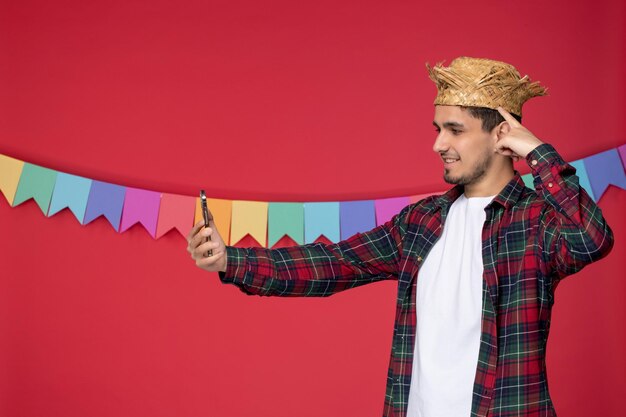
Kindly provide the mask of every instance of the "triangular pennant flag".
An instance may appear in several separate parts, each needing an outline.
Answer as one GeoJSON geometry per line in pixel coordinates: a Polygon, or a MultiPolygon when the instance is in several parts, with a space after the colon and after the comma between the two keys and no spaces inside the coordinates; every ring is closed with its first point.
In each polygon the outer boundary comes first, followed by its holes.
{"type": "Polygon", "coordinates": [[[15,195],[24,164],[24,162],[4,155],[0,154],[0,192],[2,192],[10,205],[13,205],[15,195]]]}
{"type": "Polygon", "coordinates": [[[160,203],[161,194],[157,192],[128,187],[126,191],[120,229],[120,233],[125,231],[138,222],[142,224],[152,237],[156,237],[156,229],[160,203]]]}
{"type": "Polygon", "coordinates": [[[376,216],[376,224],[381,225],[385,223],[390,220],[393,216],[397,214],[405,207],[410,203],[409,197],[401,197],[397,198],[392,198],[376,200],[375,202],[376,216]]]}
{"type": "Polygon", "coordinates": [[[314,243],[321,235],[332,242],[340,242],[340,218],[339,216],[340,206],[339,202],[308,202],[304,204],[304,221],[305,243],[314,243]]]}
{"type": "Polygon", "coordinates": [[[603,194],[610,184],[615,185],[626,190],[626,178],[620,157],[616,149],[612,149],[583,159],[589,179],[596,201],[600,200],[603,194]]]}
{"type": "Polygon", "coordinates": [[[13,203],[16,206],[33,197],[44,214],[47,215],[48,209],[55,185],[57,175],[57,171],[35,165],[26,162],[23,167],[18,186],[13,203]]]}
{"type": "Polygon", "coordinates": [[[534,178],[532,174],[526,174],[521,177],[526,187],[532,189],[530,190],[535,190],[534,182],[534,178]]]}
{"type": "MultiPolygon", "coordinates": [[[[228,245],[230,241],[231,218],[232,212],[232,201],[230,200],[207,198],[207,205],[216,225],[218,231],[225,244],[228,245]]],[[[199,222],[203,221],[203,217],[201,207],[201,201],[199,197],[196,200],[195,218],[194,225],[199,222]]]]}
{"type": "Polygon", "coordinates": [[[57,176],[56,182],[49,209],[48,216],[52,216],[61,210],[67,207],[71,210],[80,223],[82,224],[89,196],[92,180],[77,176],[59,172],[57,176]]]}
{"type": "Polygon", "coordinates": [[[272,247],[282,238],[286,235],[299,244],[303,244],[304,240],[304,208],[302,203],[269,203],[268,216],[268,247],[272,247]]]}
{"type": "Polygon", "coordinates": [[[186,237],[193,225],[195,210],[195,197],[163,193],[161,197],[156,234],[157,239],[173,228],[174,228],[184,237],[186,237]]]}
{"type": "Polygon", "coordinates": [[[579,185],[585,189],[585,190],[592,199],[592,200],[597,201],[594,195],[588,176],[583,160],[582,159],[576,161],[570,162],[570,165],[576,169],[576,174],[579,179],[579,185]]]}
{"type": "Polygon", "coordinates": [[[344,240],[358,233],[367,231],[375,227],[375,210],[374,201],[370,200],[365,201],[356,201],[340,202],[340,221],[341,239],[344,240]]]}
{"type": "Polygon", "coordinates": [[[266,247],[267,220],[268,206],[268,202],[242,201],[232,201],[232,208],[231,234],[230,243],[234,245],[245,236],[248,234],[262,246],[266,247]]]}
{"type": "Polygon", "coordinates": [[[87,224],[103,214],[116,231],[118,231],[120,223],[126,189],[125,187],[113,184],[97,181],[92,181],[84,218],[83,219],[83,224],[87,224]]]}

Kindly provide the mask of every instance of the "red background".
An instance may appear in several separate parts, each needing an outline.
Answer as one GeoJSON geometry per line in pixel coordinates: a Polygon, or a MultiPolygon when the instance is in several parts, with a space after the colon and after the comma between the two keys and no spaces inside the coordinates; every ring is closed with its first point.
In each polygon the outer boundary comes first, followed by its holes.
{"type": "MultiPolygon", "coordinates": [[[[26,161],[99,180],[160,191],[193,195],[205,187],[210,197],[272,201],[307,201],[371,199],[443,190],[441,163],[431,150],[434,86],[428,79],[423,65],[466,55],[506,60],[549,87],[550,96],[533,100],[525,106],[524,124],[570,161],[624,144],[624,1],[427,2],[391,1],[225,1],[40,1],[0,2],[0,152],[26,161]]],[[[186,242],[175,231],[154,242],[140,226],[118,235],[103,218],[82,227],[67,209],[47,220],[32,200],[13,209],[0,197],[0,416],[377,416],[381,413],[391,339],[396,285],[388,281],[323,299],[275,299],[248,297],[196,268],[185,250],[186,242]]],[[[559,286],[547,359],[551,391],[560,416],[621,415],[623,394],[626,387],[624,282],[625,192],[611,187],[599,203],[615,232],[616,244],[610,256],[559,286]]]]}

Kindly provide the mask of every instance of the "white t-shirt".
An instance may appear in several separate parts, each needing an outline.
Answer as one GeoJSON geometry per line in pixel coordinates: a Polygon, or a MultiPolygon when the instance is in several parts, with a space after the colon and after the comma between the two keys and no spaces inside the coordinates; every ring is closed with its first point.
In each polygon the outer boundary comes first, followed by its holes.
{"type": "Polygon", "coordinates": [[[427,256],[418,274],[416,292],[416,338],[407,417],[455,417],[470,416],[471,410],[473,386],[477,367],[481,329],[483,272],[482,249],[482,230],[486,217],[484,209],[495,196],[467,198],[463,194],[451,205],[441,236],[427,256]]]}

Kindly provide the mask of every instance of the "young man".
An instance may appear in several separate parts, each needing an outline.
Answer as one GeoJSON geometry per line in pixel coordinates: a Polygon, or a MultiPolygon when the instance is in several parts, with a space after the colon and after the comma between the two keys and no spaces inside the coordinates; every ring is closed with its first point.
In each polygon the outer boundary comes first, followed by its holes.
{"type": "Polygon", "coordinates": [[[383,416],[455,417],[462,416],[556,416],[548,391],[545,357],[555,287],[562,278],[607,255],[613,246],[613,236],[600,211],[579,183],[574,169],[563,160],[551,145],[543,143],[520,124],[522,104],[531,97],[545,94],[544,88],[524,77],[508,64],[491,60],[461,57],[446,66],[427,67],[438,88],[434,121],[438,134],[432,149],[441,156],[446,182],[457,185],[444,194],[427,198],[407,207],[385,224],[332,245],[314,244],[278,249],[226,247],[214,225],[202,231],[200,222],[188,235],[188,249],[197,266],[208,271],[219,271],[222,282],[232,283],[248,294],[287,296],[327,296],[340,291],[384,279],[398,279],[397,309],[383,416]],[[513,160],[526,159],[534,177],[535,191],[526,188],[519,174],[513,168],[513,160]],[[202,257],[208,249],[213,249],[212,257],[202,257]],[[213,236],[212,242],[201,243],[206,236],[213,236]]]}

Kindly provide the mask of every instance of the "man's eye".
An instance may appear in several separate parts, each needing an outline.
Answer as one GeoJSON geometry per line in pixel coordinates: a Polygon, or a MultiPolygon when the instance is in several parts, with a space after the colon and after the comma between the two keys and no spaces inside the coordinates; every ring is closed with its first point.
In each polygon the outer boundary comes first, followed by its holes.
{"type": "Polygon", "coordinates": [[[462,131],[454,129],[451,130],[451,131],[453,135],[457,136],[461,134],[462,132],[462,131]]]}

